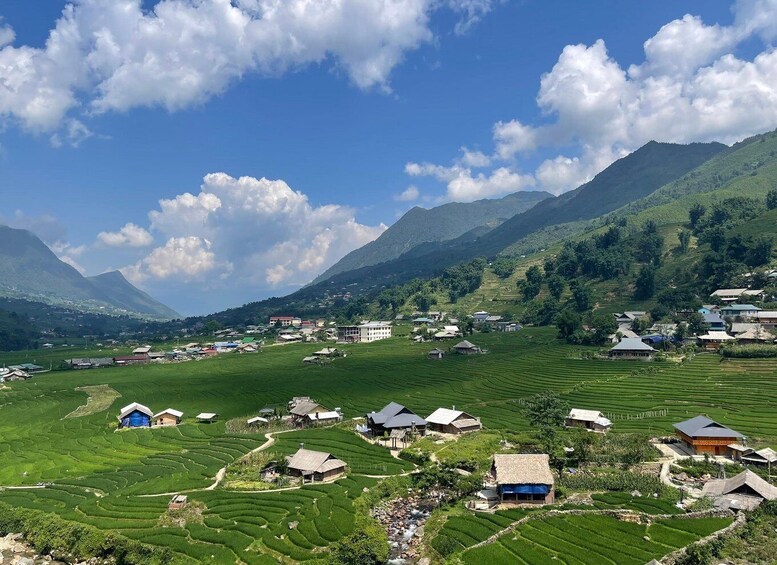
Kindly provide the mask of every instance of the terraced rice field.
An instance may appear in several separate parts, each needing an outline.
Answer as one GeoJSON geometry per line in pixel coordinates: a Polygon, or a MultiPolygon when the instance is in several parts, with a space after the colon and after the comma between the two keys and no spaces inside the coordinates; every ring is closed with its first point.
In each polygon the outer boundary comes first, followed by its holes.
{"type": "Polygon", "coordinates": [[[728,525],[732,520],[728,518],[677,519],[661,520],[645,525],[620,521],[614,518],[597,515],[566,515],[529,521],[501,537],[495,543],[465,551],[461,560],[466,564],[478,565],[483,563],[500,564],[543,564],[558,560],[569,565],[601,564],[624,565],[641,565],[670,553],[728,525]]]}
{"type": "MultiPolygon", "coordinates": [[[[557,390],[576,407],[600,409],[614,420],[615,430],[670,433],[672,423],[703,412],[748,435],[752,444],[776,444],[777,426],[772,407],[777,403],[777,364],[772,361],[732,360],[722,362],[715,355],[700,355],[682,365],[581,360],[582,349],[557,342],[551,329],[532,329],[513,334],[478,334],[470,339],[489,351],[488,355],[426,360],[427,345],[416,345],[403,338],[347,347],[348,356],[325,366],[303,366],[300,359],[316,349],[315,345],[271,347],[256,355],[228,355],[200,362],[81,371],[51,372],[0,389],[0,486],[31,485],[42,481],[55,483],[51,488],[23,491],[0,491],[0,501],[52,511],[67,517],[173,549],[193,560],[212,554],[217,562],[265,562],[266,556],[311,557],[336,536],[335,530],[309,530],[319,512],[337,511],[344,529],[346,508],[334,500],[351,500],[354,492],[341,481],[339,485],[265,494],[231,493],[218,490],[190,494],[208,506],[203,522],[185,529],[157,527],[168,497],[140,497],[207,487],[219,469],[266,441],[263,435],[226,434],[223,421],[255,414],[264,405],[283,405],[293,396],[312,396],[331,408],[340,407],[348,419],[399,401],[424,417],[440,406],[455,406],[482,418],[485,427],[500,430],[527,430],[521,411],[522,400],[540,391],[557,390]],[[184,411],[184,424],[176,428],[114,431],[119,407],[137,400],[157,411],[169,407],[184,411]],[[104,385],[120,394],[106,410],[87,410],[79,418],[65,417],[87,403],[88,392],[77,388],[104,385]],[[192,416],[205,411],[219,412],[222,422],[210,425],[194,424],[192,416]],[[286,518],[301,517],[298,532],[289,533],[286,518]],[[666,409],[666,416],[641,417],[646,413],[666,409]],[[646,375],[646,366],[657,370],[646,375]],[[286,527],[284,539],[277,532],[286,527]]],[[[388,475],[406,471],[411,467],[344,430],[332,429],[281,435],[274,449],[290,454],[303,442],[308,448],[328,450],[347,462],[353,474],[388,475]]],[[[346,480],[372,481],[354,476],[346,480]]]]}

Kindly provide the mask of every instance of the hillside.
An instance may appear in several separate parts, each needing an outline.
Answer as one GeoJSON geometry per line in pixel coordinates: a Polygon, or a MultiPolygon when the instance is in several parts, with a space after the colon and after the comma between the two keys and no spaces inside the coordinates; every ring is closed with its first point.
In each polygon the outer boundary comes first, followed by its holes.
{"type": "Polygon", "coordinates": [[[528,191],[511,194],[500,199],[485,199],[469,203],[450,203],[430,209],[415,207],[406,213],[377,239],[350,253],[314,280],[312,284],[327,280],[337,274],[381,263],[395,259],[424,243],[454,240],[471,232],[481,236],[504,221],[533,207],[544,200],[553,197],[550,193],[538,191],[528,191]]]}
{"type": "Polygon", "coordinates": [[[97,277],[85,278],[71,266],[60,260],[42,241],[29,231],[0,226],[0,260],[4,268],[0,271],[0,296],[67,307],[83,311],[134,315],[140,317],[163,319],[179,317],[177,313],[128,283],[120,273],[108,273],[97,277]]]}

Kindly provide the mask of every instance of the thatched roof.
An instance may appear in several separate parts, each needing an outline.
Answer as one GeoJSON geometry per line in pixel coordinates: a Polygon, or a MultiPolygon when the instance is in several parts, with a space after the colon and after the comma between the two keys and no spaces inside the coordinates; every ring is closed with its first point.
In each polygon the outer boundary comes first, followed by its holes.
{"type": "Polygon", "coordinates": [[[535,484],[554,485],[554,479],[549,464],[549,455],[545,454],[495,454],[493,464],[497,484],[535,484]]]}

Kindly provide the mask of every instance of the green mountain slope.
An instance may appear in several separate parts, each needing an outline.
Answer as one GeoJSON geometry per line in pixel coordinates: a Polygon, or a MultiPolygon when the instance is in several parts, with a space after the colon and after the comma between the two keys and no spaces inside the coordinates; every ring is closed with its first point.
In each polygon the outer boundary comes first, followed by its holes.
{"type": "MultiPolygon", "coordinates": [[[[313,281],[314,283],[326,280],[337,274],[393,260],[423,243],[449,241],[460,237],[477,228],[495,227],[502,222],[533,207],[544,200],[553,197],[550,193],[538,191],[528,191],[511,194],[501,199],[486,199],[468,203],[451,203],[430,209],[415,207],[411,209],[377,239],[350,253],[313,281]]],[[[478,235],[484,234],[487,230],[481,230],[478,235]]]]}
{"type": "Polygon", "coordinates": [[[85,278],[75,269],[62,261],[39,239],[29,231],[0,226],[0,262],[4,266],[0,271],[0,296],[67,307],[84,311],[117,314],[131,314],[137,316],[160,319],[168,319],[179,317],[177,313],[128,283],[120,273],[108,273],[97,277],[85,278]]]}

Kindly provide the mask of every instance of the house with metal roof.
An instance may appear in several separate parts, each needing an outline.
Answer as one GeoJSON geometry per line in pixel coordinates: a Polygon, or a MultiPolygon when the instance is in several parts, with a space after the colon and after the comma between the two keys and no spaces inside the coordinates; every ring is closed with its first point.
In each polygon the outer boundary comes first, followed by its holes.
{"type": "Polygon", "coordinates": [[[737,444],[744,438],[743,434],[729,428],[703,415],[700,415],[690,419],[673,425],[677,434],[682,443],[694,454],[704,454],[728,456],[732,454],[729,444],[737,444]]]}
{"type": "Polygon", "coordinates": [[[502,503],[507,502],[538,504],[552,504],[555,499],[554,485],[555,481],[549,465],[549,454],[496,454],[493,458],[491,470],[491,474],[496,484],[496,490],[502,503]]]}
{"type": "Polygon", "coordinates": [[[702,495],[713,499],[716,507],[720,509],[741,510],[753,510],[765,500],[777,500],[777,488],[749,470],[745,471],[731,478],[711,480],[704,485],[702,495]]]}
{"type": "Polygon", "coordinates": [[[705,334],[697,336],[700,345],[706,349],[718,349],[725,343],[736,339],[725,332],[727,331],[717,330],[710,330],[705,334]]]}
{"type": "Polygon", "coordinates": [[[569,428],[578,427],[591,431],[603,433],[608,431],[612,427],[612,422],[603,415],[600,411],[580,409],[572,408],[566,419],[565,426],[569,428]]]}
{"type": "Polygon", "coordinates": [[[304,443],[294,455],[286,456],[289,472],[292,476],[302,477],[303,481],[307,480],[313,482],[328,480],[340,475],[345,472],[347,466],[345,462],[336,458],[328,453],[304,449],[304,443]]]}
{"type": "Polygon", "coordinates": [[[319,413],[323,413],[330,412],[330,409],[324,406],[312,399],[300,399],[291,407],[289,411],[292,421],[296,425],[304,425],[308,424],[310,420],[309,416],[314,416],[319,413]]]}
{"type": "Polygon", "coordinates": [[[720,314],[724,317],[749,316],[763,310],[751,304],[730,304],[720,309],[720,314]]]}
{"type": "Polygon", "coordinates": [[[459,354],[471,355],[472,354],[478,354],[482,353],[481,348],[475,345],[467,340],[464,340],[453,346],[452,350],[459,354]]]}
{"type": "Polygon", "coordinates": [[[777,464],[777,451],[771,448],[764,448],[759,450],[753,450],[751,449],[740,457],[741,461],[745,463],[758,465],[769,466],[777,464]]]}
{"type": "Polygon", "coordinates": [[[458,434],[471,431],[476,431],[482,429],[482,425],[479,419],[465,412],[458,410],[453,405],[452,409],[440,408],[436,410],[426,418],[427,426],[427,430],[443,433],[458,434]]]}
{"type": "Polygon", "coordinates": [[[153,415],[154,426],[175,426],[180,424],[183,414],[183,412],[170,408],[153,415]]]}
{"type": "Polygon", "coordinates": [[[378,412],[371,412],[366,415],[368,427],[374,436],[381,436],[385,433],[390,433],[394,430],[404,430],[419,433],[423,436],[427,424],[426,420],[404,406],[395,402],[391,402],[378,412]]]}
{"type": "Polygon", "coordinates": [[[214,423],[218,418],[218,413],[201,413],[196,416],[196,420],[200,423],[214,423]]]}
{"type": "Polygon", "coordinates": [[[119,428],[127,428],[150,427],[153,415],[153,411],[145,405],[134,402],[122,408],[118,417],[119,423],[119,428]]]}
{"type": "Polygon", "coordinates": [[[649,361],[654,359],[657,350],[646,344],[640,338],[623,338],[621,341],[609,350],[608,355],[611,359],[619,359],[640,360],[649,361]]]}

